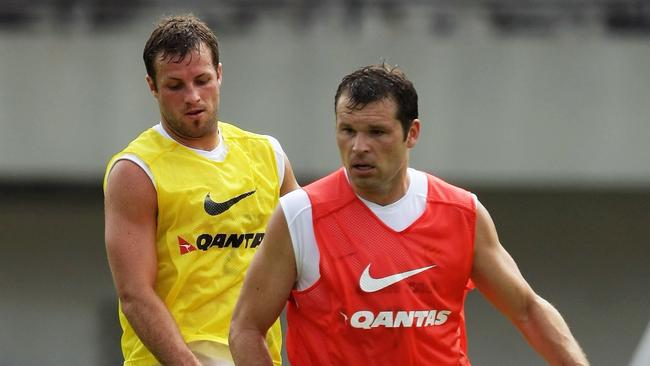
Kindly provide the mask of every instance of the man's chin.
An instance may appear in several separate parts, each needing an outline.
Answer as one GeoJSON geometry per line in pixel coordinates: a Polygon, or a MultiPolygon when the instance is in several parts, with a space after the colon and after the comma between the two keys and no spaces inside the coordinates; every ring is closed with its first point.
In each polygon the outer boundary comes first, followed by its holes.
{"type": "Polygon", "coordinates": [[[353,174],[352,173],[349,177],[351,184],[355,187],[359,189],[366,190],[372,190],[376,186],[374,176],[361,176],[353,174]]]}
{"type": "Polygon", "coordinates": [[[217,128],[217,124],[216,120],[191,120],[188,124],[192,133],[201,134],[199,135],[215,132],[217,128]]]}

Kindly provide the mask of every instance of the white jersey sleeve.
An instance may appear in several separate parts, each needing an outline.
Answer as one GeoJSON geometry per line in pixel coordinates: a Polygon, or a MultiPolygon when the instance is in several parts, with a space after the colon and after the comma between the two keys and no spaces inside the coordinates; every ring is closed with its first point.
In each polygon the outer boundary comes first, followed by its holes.
{"type": "Polygon", "coordinates": [[[128,153],[121,156],[115,161],[111,167],[109,174],[111,173],[113,168],[118,161],[123,160],[128,160],[134,163],[140,167],[147,175],[150,179],[155,189],[156,189],[155,179],[151,171],[146,163],[136,155],[128,153]]]}
{"type": "Polygon", "coordinates": [[[280,198],[280,203],[285,216],[290,235],[295,256],[296,264],[297,278],[295,286],[295,290],[303,290],[309,287],[320,278],[319,265],[320,255],[316,241],[313,227],[311,203],[307,194],[304,190],[299,189],[288,193],[280,198]]]}
{"type": "Polygon", "coordinates": [[[268,139],[273,148],[275,155],[278,175],[279,181],[279,185],[282,186],[284,178],[285,168],[285,154],[278,140],[273,137],[269,135],[265,135],[268,139]]]}

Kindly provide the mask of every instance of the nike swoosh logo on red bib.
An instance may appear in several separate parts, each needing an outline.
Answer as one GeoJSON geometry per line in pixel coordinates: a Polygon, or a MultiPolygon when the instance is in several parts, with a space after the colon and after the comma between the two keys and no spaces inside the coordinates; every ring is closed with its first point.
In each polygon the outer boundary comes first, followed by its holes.
{"type": "Polygon", "coordinates": [[[412,270],[395,274],[380,278],[374,278],[370,275],[369,271],[371,264],[368,264],[360,278],[359,284],[361,289],[365,292],[375,292],[385,288],[403,280],[418,274],[434,267],[437,265],[433,265],[412,270]]]}

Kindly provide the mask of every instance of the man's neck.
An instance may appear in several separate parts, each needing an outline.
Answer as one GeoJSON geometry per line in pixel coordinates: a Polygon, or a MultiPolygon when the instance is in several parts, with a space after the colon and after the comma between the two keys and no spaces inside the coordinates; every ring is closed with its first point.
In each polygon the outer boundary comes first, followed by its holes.
{"type": "Polygon", "coordinates": [[[365,189],[356,186],[350,179],[345,168],[343,168],[345,175],[353,191],[356,195],[364,200],[374,203],[381,206],[386,206],[396,202],[406,195],[410,182],[410,177],[408,173],[408,168],[397,176],[394,182],[388,183],[384,186],[377,187],[377,189],[365,189]]]}
{"type": "Polygon", "coordinates": [[[219,135],[219,130],[217,125],[215,125],[215,131],[208,134],[197,138],[184,136],[178,133],[169,127],[166,123],[161,121],[161,125],[164,130],[168,135],[171,138],[180,144],[190,148],[207,151],[211,151],[217,148],[220,142],[219,135]]]}

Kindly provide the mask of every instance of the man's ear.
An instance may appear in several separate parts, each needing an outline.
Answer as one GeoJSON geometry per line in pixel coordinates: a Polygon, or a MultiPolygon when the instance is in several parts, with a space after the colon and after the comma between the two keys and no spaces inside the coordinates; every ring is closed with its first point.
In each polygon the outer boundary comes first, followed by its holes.
{"type": "Polygon", "coordinates": [[[413,148],[416,144],[420,134],[420,129],[421,125],[419,119],[414,119],[408,131],[406,138],[407,147],[409,148],[413,148]]]}
{"type": "Polygon", "coordinates": [[[158,93],[156,85],[154,80],[147,74],[145,78],[150,91],[155,98],[159,97],[158,96],[158,93]]]}

